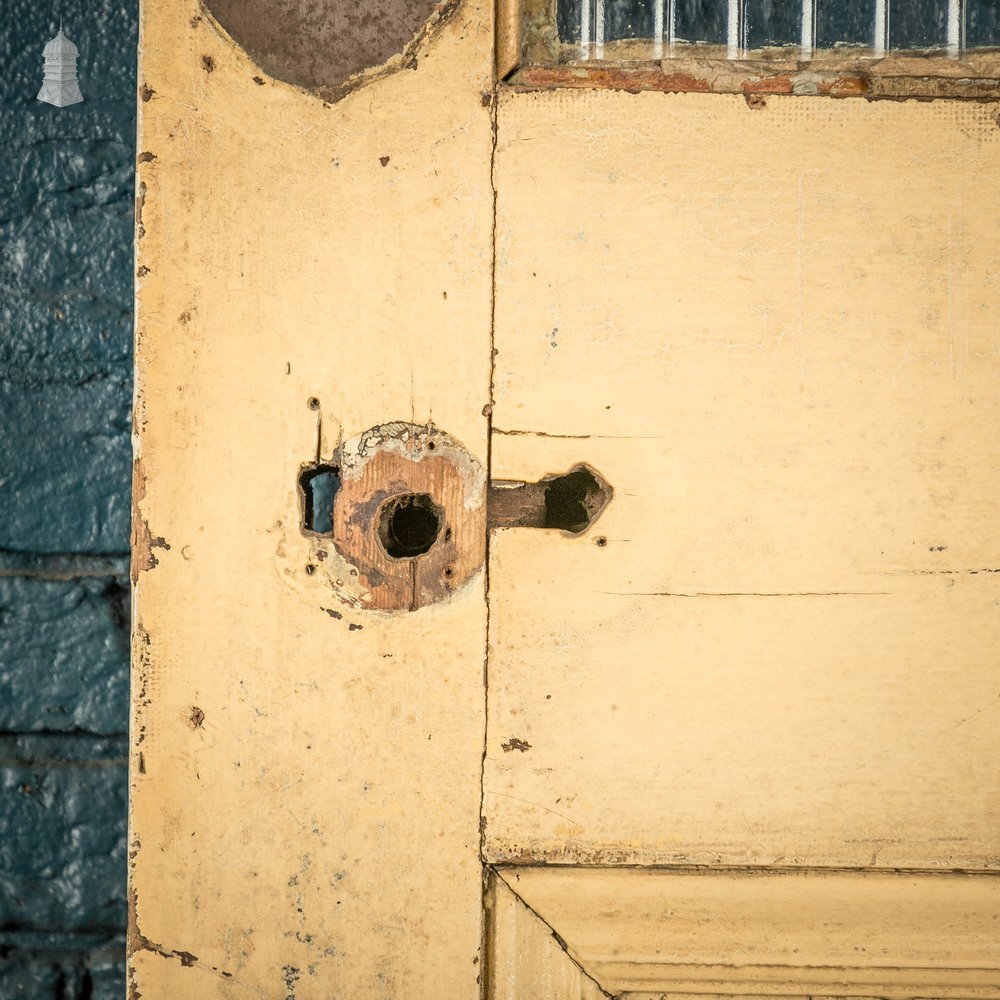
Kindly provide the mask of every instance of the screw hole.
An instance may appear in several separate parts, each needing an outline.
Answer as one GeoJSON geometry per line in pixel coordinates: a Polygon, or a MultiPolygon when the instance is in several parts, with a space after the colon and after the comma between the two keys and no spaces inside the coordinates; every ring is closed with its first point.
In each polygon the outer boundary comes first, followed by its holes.
{"type": "Polygon", "coordinates": [[[320,406],[320,402],[318,398],[314,397],[310,397],[308,401],[308,405],[309,409],[313,410],[317,410],[320,406]]]}
{"type": "Polygon", "coordinates": [[[316,569],[315,565],[311,564],[307,564],[305,568],[305,572],[309,575],[313,575],[316,569]]]}
{"type": "Polygon", "coordinates": [[[436,443],[433,441],[429,441],[426,446],[428,450],[432,451],[436,449],[436,443]]]}
{"type": "Polygon", "coordinates": [[[598,536],[595,540],[595,544],[600,547],[605,547],[607,544],[607,538],[604,536],[598,536]]]}
{"type": "Polygon", "coordinates": [[[379,514],[378,531],[380,541],[387,554],[396,559],[411,558],[424,554],[433,546],[441,530],[443,515],[439,506],[426,494],[403,494],[386,501],[379,514]]]}
{"type": "Polygon", "coordinates": [[[446,578],[450,578],[453,574],[453,570],[451,566],[444,569],[443,574],[446,578]]]}

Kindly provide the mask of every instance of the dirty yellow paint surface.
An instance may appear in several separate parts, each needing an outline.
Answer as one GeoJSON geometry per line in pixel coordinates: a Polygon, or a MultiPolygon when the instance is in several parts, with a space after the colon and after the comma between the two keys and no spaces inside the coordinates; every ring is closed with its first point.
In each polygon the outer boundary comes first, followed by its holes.
{"type": "MultiPolygon", "coordinates": [[[[1000,521],[995,512],[1000,426],[994,206],[1000,203],[997,118],[990,105],[771,98],[754,111],[740,96],[582,91],[492,91],[492,10],[468,0],[425,36],[415,69],[381,72],[335,105],[265,77],[194,2],[155,0],[142,10],[137,324],[135,633],[130,844],[131,997],[362,997],[595,996],[587,965],[623,991],[753,992],[712,968],[739,962],[751,923],[762,956],[796,912],[817,966],[847,963],[851,942],[811,926],[826,911],[845,928],[864,907],[907,973],[901,980],[855,977],[852,996],[871,985],[885,995],[996,995],[996,955],[985,937],[1000,830],[1000,521]],[[489,581],[477,570],[447,598],[408,614],[369,610],[300,528],[299,470],[388,420],[438,426],[498,480],[534,482],[587,462],[615,491],[597,524],[577,537],[542,529],[497,529],[489,542],[489,581]],[[672,882],[645,896],[623,871],[530,869],[546,864],[716,866],[716,881],[672,882]],[[691,975],[636,978],[668,938],[691,975]],[[984,976],[937,976],[951,947],[984,976]],[[951,913],[958,938],[927,941],[937,911],[951,913]],[[919,870],[874,881],[816,869],[919,870]],[[763,866],[783,874],[772,885],[720,866],[763,866]],[[482,862],[518,865],[493,874],[484,912],[482,862]],[[886,930],[879,907],[913,916],[886,930]],[[681,925],[661,920],[676,902],[681,925]]],[[[793,972],[757,981],[762,995],[842,989],[793,972]]]]}
{"type": "Polygon", "coordinates": [[[554,532],[498,532],[491,545],[489,734],[485,785],[487,857],[492,861],[825,866],[988,869],[1000,858],[1000,522],[996,505],[1000,450],[1000,349],[996,309],[1000,131],[993,105],[772,98],[758,111],[737,96],[554,91],[504,94],[498,112],[497,327],[492,476],[531,480],[585,460],[613,485],[615,498],[589,534],[570,540],[554,532]],[[506,750],[513,737],[531,749],[506,750]]]}
{"type": "Polygon", "coordinates": [[[340,606],[322,574],[305,573],[312,549],[300,530],[297,478],[301,464],[331,455],[337,443],[387,420],[436,421],[485,464],[491,298],[491,110],[481,95],[491,87],[492,19],[488,5],[469,1],[429,36],[414,68],[382,77],[333,105],[262,75],[193,2],[148,1],[142,11],[139,145],[144,199],[138,248],[137,433],[140,537],[162,540],[137,565],[130,865],[132,997],[477,997],[481,966],[480,774],[484,720],[484,586],[481,572],[447,602],[397,617],[340,606]]]}

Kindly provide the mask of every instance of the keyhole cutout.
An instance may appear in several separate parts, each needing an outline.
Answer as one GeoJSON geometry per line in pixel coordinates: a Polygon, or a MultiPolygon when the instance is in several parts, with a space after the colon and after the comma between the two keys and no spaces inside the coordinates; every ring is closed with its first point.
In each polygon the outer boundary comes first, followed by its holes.
{"type": "Polygon", "coordinates": [[[428,494],[404,494],[392,498],[384,503],[379,513],[378,530],[380,541],[387,554],[394,559],[413,558],[427,553],[439,537],[443,521],[443,512],[428,494]]]}

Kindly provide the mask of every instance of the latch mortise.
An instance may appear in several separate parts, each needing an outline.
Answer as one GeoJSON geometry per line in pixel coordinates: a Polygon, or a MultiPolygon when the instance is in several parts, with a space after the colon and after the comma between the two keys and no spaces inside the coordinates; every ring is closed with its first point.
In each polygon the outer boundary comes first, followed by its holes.
{"type": "Polygon", "coordinates": [[[577,534],[587,529],[601,514],[612,498],[613,490],[600,474],[582,462],[563,475],[550,475],[537,482],[491,481],[487,498],[489,528],[531,527],[554,528],[577,534]]]}
{"type": "Polygon", "coordinates": [[[302,531],[313,547],[306,574],[328,582],[346,604],[385,611],[412,610],[444,599],[468,582],[485,562],[487,530],[503,528],[549,528],[579,535],[601,515],[614,491],[598,472],[581,462],[562,475],[549,475],[537,482],[497,481],[487,484],[484,468],[461,444],[432,425],[394,422],[380,425],[339,446],[330,460],[301,466],[298,479],[302,531]]]}

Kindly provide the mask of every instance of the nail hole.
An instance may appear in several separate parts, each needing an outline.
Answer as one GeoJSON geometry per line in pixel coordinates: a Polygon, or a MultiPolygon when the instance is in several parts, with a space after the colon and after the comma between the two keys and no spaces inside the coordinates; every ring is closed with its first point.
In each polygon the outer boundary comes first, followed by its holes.
{"type": "Polygon", "coordinates": [[[404,494],[392,498],[384,503],[379,514],[378,532],[381,543],[389,556],[398,559],[415,557],[424,554],[432,547],[440,533],[443,517],[440,507],[426,494],[404,494]]]}
{"type": "Polygon", "coordinates": [[[341,485],[340,471],[338,467],[326,464],[309,467],[300,473],[299,484],[304,500],[303,526],[305,530],[321,534],[330,534],[333,530],[333,511],[335,496],[341,485]]]}
{"type": "Polygon", "coordinates": [[[583,531],[597,512],[601,511],[608,501],[610,492],[607,486],[601,483],[589,468],[581,466],[567,474],[552,479],[545,491],[544,500],[545,505],[544,528],[557,528],[575,533],[583,531]]]}
{"type": "Polygon", "coordinates": [[[307,575],[313,575],[316,569],[315,565],[311,564],[307,564],[305,568],[307,575]]]}
{"type": "Polygon", "coordinates": [[[450,578],[453,574],[453,570],[451,566],[444,569],[443,574],[446,578],[450,578]]]}
{"type": "Polygon", "coordinates": [[[605,547],[607,544],[607,538],[604,536],[598,536],[595,540],[595,544],[600,547],[605,547]]]}
{"type": "Polygon", "coordinates": [[[436,447],[436,443],[433,441],[429,441],[427,444],[427,449],[433,451],[436,447]]]}
{"type": "Polygon", "coordinates": [[[310,397],[308,401],[308,407],[312,410],[317,410],[320,406],[320,402],[318,398],[314,397],[310,397]]]}

